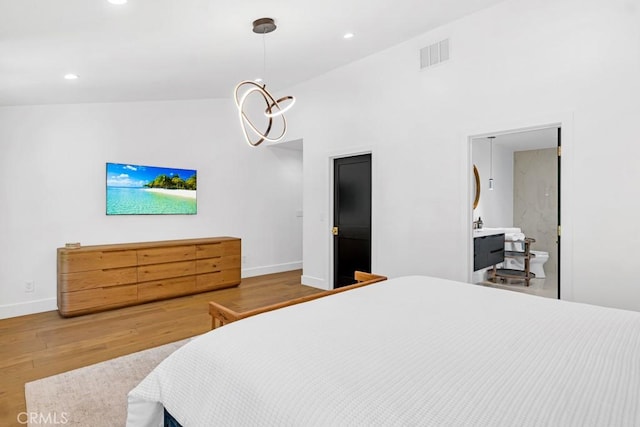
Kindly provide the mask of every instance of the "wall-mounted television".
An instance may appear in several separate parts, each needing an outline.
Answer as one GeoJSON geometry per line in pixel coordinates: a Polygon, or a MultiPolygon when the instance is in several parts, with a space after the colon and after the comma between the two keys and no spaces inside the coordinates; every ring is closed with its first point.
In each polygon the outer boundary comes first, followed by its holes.
{"type": "Polygon", "coordinates": [[[197,214],[197,170],[115,163],[106,163],[106,215],[154,215],[197,214]]]}

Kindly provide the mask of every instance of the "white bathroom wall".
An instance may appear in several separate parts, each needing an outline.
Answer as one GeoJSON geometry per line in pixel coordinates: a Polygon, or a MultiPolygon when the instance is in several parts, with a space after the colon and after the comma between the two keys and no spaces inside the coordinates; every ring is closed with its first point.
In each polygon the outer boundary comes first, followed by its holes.
{"type": "Polygon", "coordinates": [[[56,248],[67,242],[80,242],[85,245],[231,235],[243,238],[243,277],[301,268],[302,250],[302,168],[301,153],[297,151],[249,147],[242,138],[232,100],[200,100],[195,101],[8,107],[0,108],[0,240],[0,318],[56,309],[56,248]],[[198,169],[198,215],[144,216],[105,216],[105,162],[113,162],[198,169]],[[35,293],[24,293],[25,281],[35,282],[35,293]]]}
{"type": "Polygon", "coordinates": [[[572,125],[562,130],[572,137],[564,139],[567,169],[567,211],[573,215],[564,219],[573,232],[563,240],[566,268],[572,274],[563,285],[563,298],[636,310],[640,310],[640,295],[634,263],[619,263],[619,253],[635,253],[638,243],[640,198],[635,197],[640,170],[631,163],[640,150],[636,142],[640,129],[640,54],[640,33],[638,3],[630,0],[509,0],[288,90],[300,100],[287,118],[295,125],[293,137],[304,137],[304,281],[330,288],[330,156],[369,148],[373,154],[373,271],[391,276],[419,273],[466,281],[470,272],[469,204],[472,178],[469,149],[467,129],[508,130],[505,124],[514,123],[514,128],[545,125],[526,118],[569,116],[572,125]],[[425,71],[418,71],[418,49],[446,37],[451,39],[451,61],[425,71]]]}
{"type": "Polygon", "coordinates": [[[521,228],[526,235],[535,239],[530,249],[549,253],[549,259],[544,266],[546,276],[556,277],[558,257],[557,243],[558,207],[558,187],[557,148],[548,148],[546,149],[519,151],[514,153],[514,226],[521,228]]]}
{"type": "Polygon", "coordinates": [[[473,213],[474,221],[481,217],[485,227],[513,227],[513,150],[508,147],[494,143],[493,148],[493,169],[494,189],[489,191],[489,181],[491,169],[491,151],[489,141],[485,138],[477,138],[472,140],[472,158],[479,171],[481,182],[481,196],[477,207],[473,213]]]}

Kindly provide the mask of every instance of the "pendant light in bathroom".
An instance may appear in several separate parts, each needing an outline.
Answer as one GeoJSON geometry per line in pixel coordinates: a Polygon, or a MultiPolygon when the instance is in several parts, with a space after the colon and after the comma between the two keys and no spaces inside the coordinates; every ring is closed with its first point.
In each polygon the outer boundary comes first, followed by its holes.
{"type": "Polygon", "coordinates": [[[488,138],[490,141],[490,174],[488,190],[492,190],[494,189],[493,170],[493,142],[495,138],[495,136],[489,136],[488,138]]]}

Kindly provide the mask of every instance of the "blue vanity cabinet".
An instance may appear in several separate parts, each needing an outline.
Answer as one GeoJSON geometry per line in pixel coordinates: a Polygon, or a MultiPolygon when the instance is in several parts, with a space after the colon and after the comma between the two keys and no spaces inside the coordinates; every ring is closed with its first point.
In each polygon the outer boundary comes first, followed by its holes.
{"type": "Polygon", "coordinates": [[[505,250],[504,251],[505,241],[505,236],[503,232],[502,234],[495,234],[484,236],[474,238],[474,271],[480,270],[504,262],[505,250]]]}

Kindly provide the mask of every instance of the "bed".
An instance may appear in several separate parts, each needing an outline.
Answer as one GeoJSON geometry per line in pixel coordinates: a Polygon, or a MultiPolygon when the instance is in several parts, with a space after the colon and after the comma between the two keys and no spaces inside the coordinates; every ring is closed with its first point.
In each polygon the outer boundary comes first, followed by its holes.
{"type": "Polygon", "coordinates": [[[555,300],[430,277],[412,276],[397,278],[243,319],[199,336],[167,358],[129,393],[128,426],[162,426],[165,409],[182,426],[245,425],[310,426],[346,425],[553,426],[640,426],[640,313],[555,300]]]}

